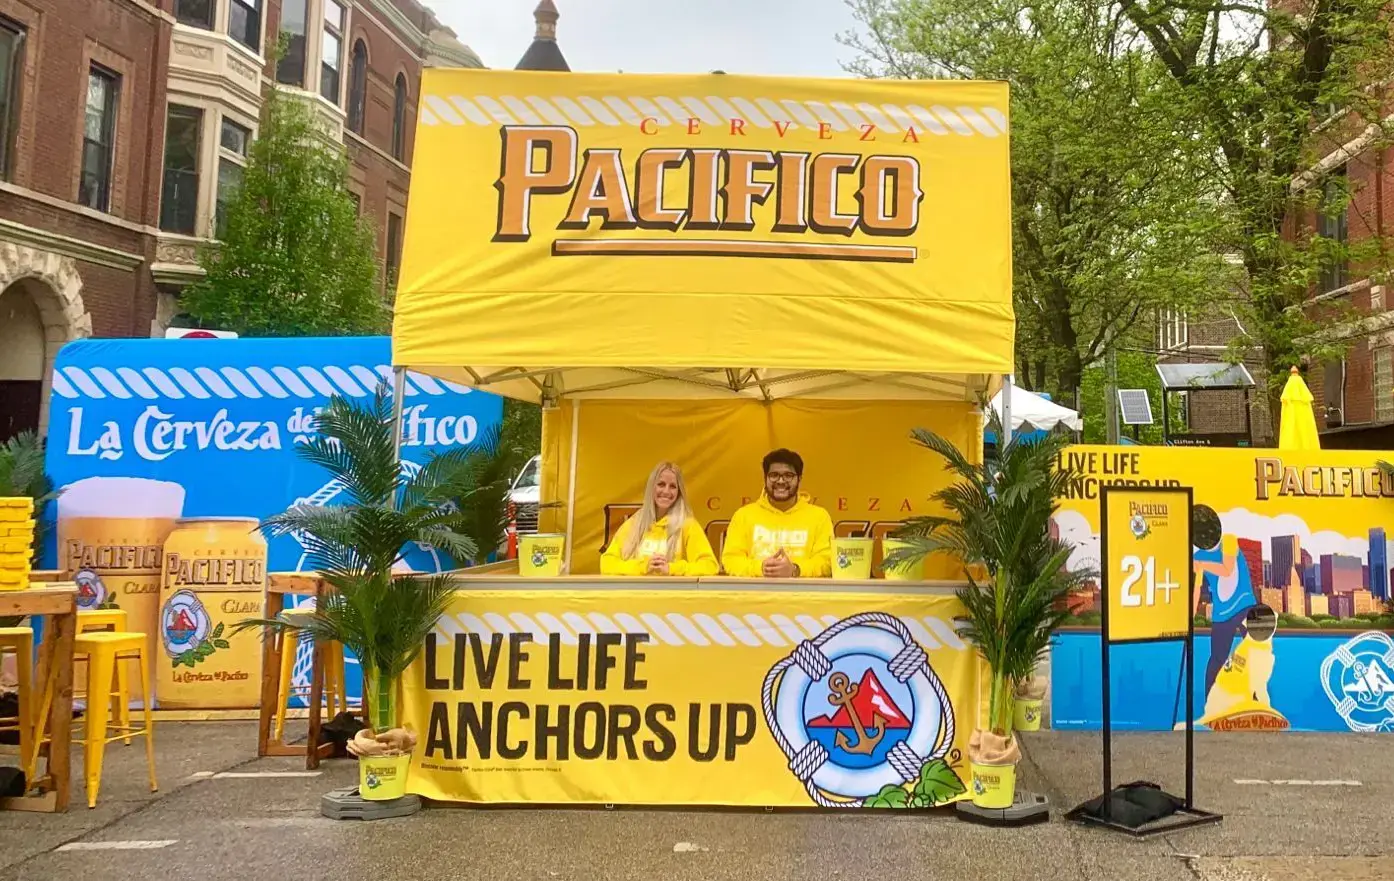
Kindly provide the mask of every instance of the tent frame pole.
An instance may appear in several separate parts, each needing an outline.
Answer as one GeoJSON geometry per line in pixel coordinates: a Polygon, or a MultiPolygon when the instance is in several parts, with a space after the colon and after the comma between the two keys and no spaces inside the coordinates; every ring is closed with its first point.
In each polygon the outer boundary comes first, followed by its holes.
{"type": "Polygon", "coordinates": [[[1002,435],[1000,447],[1004,448],[1011,443],[1013,435],[1012,420],[1012,400],[1013,374],[1005,374],[1002,395],[1002,435]]]}
{"type": "Polygon", "coordinates": [[[404,407],[406,369],[402,367],[395,367],[393,373],[393,392],[392,421],[394,444],[394,456],[400,464],[401,458],[402,434],[402,426],[404,407]]]}

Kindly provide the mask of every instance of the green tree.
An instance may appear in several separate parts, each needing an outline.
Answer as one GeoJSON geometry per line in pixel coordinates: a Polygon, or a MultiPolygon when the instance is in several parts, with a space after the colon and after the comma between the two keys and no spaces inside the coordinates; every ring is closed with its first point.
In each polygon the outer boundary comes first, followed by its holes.
{"type": "Polygon", "coordinates": [[[347,159],[341,145],[333,144],[317,129],[312,109],[274,88],[266,91],[258,135],[251,147],[242,183],[226,210],[220,244],[208,246],[199,257],[207,276],[181,294],[181,307],[203,325],[255,336],[347,335],[384,332],[388,325],[388,310],[378,285],[374,232],[360,218],[347,189],[347,159]]]}
{"type": "Polygon", "coordinates": [[[1217,256],[1220,211],[1206,197],[1205,157],[1176,137],[1179,109],[1159,95],[1167,73],[1154,57],[1120,32],[1101,6],[1079,0],[856,0],[854,5],[865,32],[851,42],[863,51],[862,73],[915,78],[946,76],[1006,80],[1011,87],[1014,296],[1018,327],[1018,381],[1027,388],[1050,391],[1073,402],[1086,370],[1137,328],[1149,326],[1160,308],[1183,309],[1227,295],[1229,270],[1217,256]]]}
{"type": "MultiPolygon", "coordinates": [[[[1142,389],[1147,392],[1154,420],[1152,425],[1140,427],[1137,438],[1140,443],[1157,446],[1163,441],[1161,396],[1162,392],[1160,378],[1156,371],[1156,358],[1144,352],[1120,350],[1117,355],[1117,387],[1121,389],[1142,389]]],[[[1103,444],[1107,442],[1106,372],[1103,364],[1099,364],[1085,371],[1082,379],[1079,411],[1084,422],[1083,439],[1085,443],[1103,444]]],[[[1170,411],[1173,433],[1184,430],[1184,414],[1179,406],[1173,406],[1170,411]]],[[[1132,426],[1119,426],[1123,434],[1132,438],[1132,426]]]]}
{"type": "Polygon", "coordinates": [[[1278,397],[1289,367],[1306,359],[1327,361],[1341,352],[1338,328],[1349,316],[1346,310],[1311,311],[1306,303],[1325,269],[1349,260],[1365,264],[1373,281],[1387,273],[1384,242],[1374,237],[1358,248],[1312,230],[1313,215],[1345,211],[1351,192],[1338,178],[1324,176],[1340,167],[1318,165],[1338,145],[1362,132],[1376,152],[1388,142],[1382,120],[1394,66],[1394,52],[1387,0],[1090,0],[1090,5],[1117,18],[1121,27],[1138,35],[1165,68],[1169,87],[1162,92],[1192,123],[1180,133],[1214,159],[1207,172],[1227,211],[1229,249],[1240,256],[1245,271],[1239,317],[1244,331],[1233,343],[1234,352],[1261,350],[1268,384],[1269,410],[1276,430],[1279,412],[1278,397]]]}

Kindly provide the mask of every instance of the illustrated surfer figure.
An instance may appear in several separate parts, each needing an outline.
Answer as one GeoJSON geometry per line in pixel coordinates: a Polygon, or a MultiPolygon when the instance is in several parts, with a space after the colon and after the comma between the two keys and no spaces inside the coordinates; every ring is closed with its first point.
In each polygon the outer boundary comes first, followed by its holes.
{"type": "MultiPolygon", "coordinates": [[[[1221,670],[1229,660],[1237,637],[1246,634],[1246,616],[1258,605],[1248,564],[1235,536],[1224,533],[1219,515],[1209,506],[1195,505],[1192,520],[1194,570],[1208,588],[1211,600],[1210,655],[1206,670],[1204,693],[1208,696],[1221,670]]],[[[1200,597],[1200,591],[1195,591],[1196,604],[1200,597]]]]}
{"type": "Polygon", "coordinates": [[[1271,608],[1260,604],[1245,614],[1245,634],[1239,646],[1222,667],[1208,695],[1205,706],[1205,718],[1215,719],[1242,705],[1254,702],[1266,708],[1272,707],[1267,688],[1275,666],[1273,640],[1277,625],[1277,616],[1271,608]]]}

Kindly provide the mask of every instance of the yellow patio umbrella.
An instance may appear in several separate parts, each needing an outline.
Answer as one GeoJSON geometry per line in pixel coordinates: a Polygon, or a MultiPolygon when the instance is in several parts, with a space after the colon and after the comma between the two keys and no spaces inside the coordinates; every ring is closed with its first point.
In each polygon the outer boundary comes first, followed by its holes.
{"type": "Polygon", "coordinates": [[[1320,446],[1313,406],[1313,396],[1299,373],[1298,368],[1293,366],[1281,396],[1281,416],[1278,448],[1284,450],[1319,450],[1320,446]]]}

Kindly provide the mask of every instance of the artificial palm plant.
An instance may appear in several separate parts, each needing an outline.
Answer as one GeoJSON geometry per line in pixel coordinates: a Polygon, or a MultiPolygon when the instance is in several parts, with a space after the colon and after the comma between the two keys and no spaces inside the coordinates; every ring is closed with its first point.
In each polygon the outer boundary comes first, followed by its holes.
{"type": "MultiPolygon", "coordinates": [[[[1050,534],[1050,520],[1070,480],[1070,472],[1058,466],[1059,455],[1070,439],[1057,433],[1038,439],[1017,438],[984,456],[983,464],[975,464],[950,441],[923,428],[913,432],[915,442],[942,457],[956,480],[932,496],[947,513],[910,519],[896,534],[906,545],[887,556],[886,566],[907,566],[933,553],[949,553],[963,562],[970,585],[957,593],[966,613],[958,622],[958,633],[974,644],[991,669],[989,727],[994,734],[1009,738],[1012,728],[1012,687],[1030,678],[1067,613],[1062,600],[1067,591],[1096,576],[1089,571],[1064,568],[1072,548],[1050,534]]],[[[994,412],[990,426],[998,438],[1004,437],[1000,419],[994,412]]]]}
{"type": "MultiPolygon", "coordinates": [[[[39,553],[48,525],[43,515],[45,506],[59,495],[45,471],[45,446],[42,438],[30,431],[24,431],[0,444],[0,497],[27,497],[33,499],[35,527],[31,551],[32,560],[37,566],[39,553]]],[[[0,617],[0,627],[16,626],[24,619],[20,617],[0,617]]]]}
{"type": "Polygon", "coordinates": [[[452,591],[447,575],[392,575],[409,542],[429,544],[462,561],[476,556],[476,545],[467,535],[473,522],[471,507],[477,500],[491,505],[508,487],[492,477],[498,471],[491,459],[498,449],[458,448],[434,456],[421,467],[405,467],[399,461],[392,430],[391,401],[381,387],[372,398],[361,404],[335,397],[317,417],[318,435],[298,449],[300,456],[325,468],[344,488],[347,504],[323,507],[299,504],[265,521],[261,527],[270,536],[293,535],[308,548],[311,563],[331,588],[310,616],[293,621],[261,619],[241,622],[239,628],[263,626],[341,643],[358,657],[363,673],[370,727],[381,733],[397,725],[397,681],[423,648],[424,640],[450,602],[452,591]]]}

